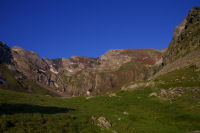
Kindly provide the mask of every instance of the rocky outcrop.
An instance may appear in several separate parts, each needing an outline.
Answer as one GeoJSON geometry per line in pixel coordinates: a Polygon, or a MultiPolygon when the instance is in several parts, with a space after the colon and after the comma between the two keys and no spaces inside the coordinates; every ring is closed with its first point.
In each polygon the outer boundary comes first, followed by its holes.
{"type": "Polygon", "coordinates": [[[194,65],[199,68],[200,68],[200,7],[193,7],[195,8],[191,9],[189,13],[183,21],[179,26],[175,27],[173,38],[165,54],[164,53],[163,64],[164,67],[157,73],[156,73],[155,77],[166,73],[171,71],[192,65],[194,65]]]}
{"type": "Polygon", "coordinates": [[[138,79],[144,79],[152,75],[154,70],[153,68],[161,62],[162,58],[162,52],[152,49],[145,50],[145,49],[134,50],[130,49],[123,50],[111,50],[107,52],[99,58],[79,57],[75,56],[68,59],[64,58],[52,60],[44,59],[46,63],[50,66],[51,71],[54,76],[53,82],[54,80],[58,86],[60,92],[68,94],[71,96],[94,94],[98,94],[96,93],[111,91],[112,89],[119,88],[124,84],[138,79]]]}
{"type": "Polygon", "coordinates": [[[140,87],[146,87],[153,86],[156,84],[152,81],[148,81],[150,82],[145,82],[135,83],[134,85],[134,83],[130,85],[126,85],[121,88],[121,90],[127,91],[131,91],[136,89],[140,87]]]}
{"type": "Polygon", "coordinates": [[[98,120],[98,126],[101,128],[110,128],[111,127],[111,123],[104,117],[100,117],[96,120],[98,120]]]}
{"type": "Polygon", "coordinates": [[[175,27],[173,38],[164,57],[164,64],[166,65],[171,63],[175,61],[180,58],[181,58],[194,51],[200,48],[200,7],[193,7],[195,8],[191,9],[189,13],[182,23],[179,26],[175,27]]]}
{"type": "Polygon", "coordinates": [[[93,115],[91,119],[93,124],[95,124],[103,130],[103,129],[107,129],[111,128],[112,125],[111,124],[105,117],[100,117],[98,118],[94,116],[93,115]]]}
{"type": "MultiPolygon", "coordinates": [[[[54,82],[51,81],[52,77],[48,64],[34,52],[26,50],[22,48],[16,46],[11,48],[13,59],[13,64],[17,72],[19,72],[19,75],[24,75],[23,76],[23,77],[31,80],[34,82],[39,83],[39,82],[45,87],[50,87],[54,88],[54,82]]],[[[22,76],[18,76],[20,77],[22,76]]]]}
{"type": "Polygon", "coordinates": [[[183,57],[179,58],[175,61],[171,63],[170,63],[165,66],[158,72],[153,76],[156,77],[157,77],[164,74],[178,69],[185,68],[189,66],[194,65],[198,68],[200,68],[200,49],[198,50],[196,50],[190,53],[183,57]]]}

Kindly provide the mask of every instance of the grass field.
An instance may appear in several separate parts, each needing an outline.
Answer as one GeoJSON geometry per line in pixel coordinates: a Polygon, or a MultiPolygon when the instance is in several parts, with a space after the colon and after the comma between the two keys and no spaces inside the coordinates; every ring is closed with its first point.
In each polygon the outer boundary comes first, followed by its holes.
{"type": "MultiPolygon", "coordinates": [[[[139,88],[131,92],[118,90],[114,92],[117,96],[110,97],[109,95],[103,95],[89,98],[89,99],[83,96],[74,98],[61,98],[39,95],[35,95],[4,90],[0,89],[0,133],[111,133],[116,130],[119,133],[187,133],[191,131],[200,130],[200,95],[198,95],[192,91],[188,90],[188,92],[170,102],[166,100],[163,100],[157,97],[148,97],[152,92],[159,91],[160,87],[166,89],[169,87],[180,87],[179,80],[174,80],[179,83],[171,83],[173,73],[169,73],[155,80],[160,83],[161,80],[166,82],[162,85],[158,84],[155,88],[151,87],[139,88]],[[99,117],[104,116],[113,125],[108,129],[102,129],[92,120],[92,116],[99,117]],[[127,111],[127,115],[123,113],[127,111]]],[[[193,84],[190,85],[193,87],[198,87],[199,76],[199,72],[195,71],[191,68],[181,70],[176,72],[175,79],[184,77],[182,86],[185,86],[185,82],[190,79],[193,84]]],[[[185,87],[190,87],[188,83],[185,87]]]]}

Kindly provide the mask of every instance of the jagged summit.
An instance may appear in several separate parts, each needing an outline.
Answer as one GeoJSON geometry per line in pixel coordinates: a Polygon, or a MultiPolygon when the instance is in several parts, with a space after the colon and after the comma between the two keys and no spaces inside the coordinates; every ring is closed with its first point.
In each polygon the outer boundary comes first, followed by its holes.
{"type": "Polygon", "coordinates": [[[177,69],[191,65],[196,65],[194,66],[200,67],[200,7],[199,6],[192,8],[189,12],[189,13],[184,20],[184,21],[181,22],[180,25],[175,27],[173,38],[165,54],[164,55],[164,62],[162,63],[166,66],[156,75],[159,75],[177,69]]]}
{"type": "Polygon", "coordinates": [[[190,53],[190,52],[200,48],[200,44],[199,40],[200,36],[200,7],[193,7],[195,8],[191,9],[189,13],[181,24],[175,28],[173,39],[170,44],[165,56],[165,64],[167,64],[176,60],[177,59],[190,53]]]}

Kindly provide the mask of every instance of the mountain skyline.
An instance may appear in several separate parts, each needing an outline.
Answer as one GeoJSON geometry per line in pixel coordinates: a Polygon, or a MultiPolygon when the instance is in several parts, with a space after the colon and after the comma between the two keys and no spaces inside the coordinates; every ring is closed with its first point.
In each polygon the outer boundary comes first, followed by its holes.
{"type": "MultiPolygon", "coordinates": [[[[3,29],[0,36],[3,38],[7,35],[9,40],[18,41],[23,39],[24,44],[20,43],[19,47],[12,47],[4,43],[6,39],[2,39],[4,42],[0,41],[0,132],[5,133],[69,133],[166,133],[200,133],[200,39],[200,6],[196,6],[190,9],[185,17],[178,22],[178,26],[174,25],[174,32],[170,36],[171,40],[167,48],[162,50],[157,50],[159,48],[164,46],[165,40],[169,36],[161,37],[169,33],[161,34],[166,29],[170,30],[170,22],[174,19],[165,21],[171,17],[170,13],[164,14],[170,10],[163,8],[168,6],[162,1],[163,6],[162,12],[157,11],[161,16],[149,16],[148,8],[141,8],[141,14],[146,13],[145,21],[135,19],[144,17],[139,15],[134,18],[135,23],[127,22],[131,25],[122,25],[116,29],[112,27],[110,23],[103,23],[111,26],[107,30],[103,25],[101,29],[97,26],[92,30],[101,32],[91,32],[83,29],[88,27],[83,26],[84,21],[73,25],[77,25],[76,30],[82,29],[86,33],[80,38],[81,33],[77,33],[77,37],[70,31],[71,38],[73,43],[73,39],[83,39],[83,43],[79,40],[75,41],[84,44],[87,40],[91,33],[96,36],[110,30],[110,35],[113,36],[117,35],[121,32],[116,32],[130,27],[129,38],[138,41],[137,47],[151,47],[152,40],[156,42],[163,41],[160,45],[152,45],[152,47],[157,49],[117,49],[119,47],[125,47],[129,45],[121,45],[119,40],[124,41],[128,34],[123,34],[124,38],[114,38],[116,45],[109,45],[106,43],[96,46],[75,44],[67,46],[60,43],[68,38],[65,37],[57,42],[53,41],[59,38],[60,32],[52,32],[58,28],[62,29],[65,25],[60,25],[51,27],[52,22],[47,23],[46,28],[52,31],[48,33],[42,23],[49,19],[45,19],[40,25],[35,24],[36,21],[41,22],[42,19],[32,20],[27,24],[23,23],[30,21],[26,19],[22,21],[20,16],[17,17],[19,21],[12,21],[14,28],[4,21],[0,21],[7,25],[0,25],[3,29]],[[102,56],[98,58],[94,58],[78,56],[74,56],[68,59],[64,58],[59,58],[60,55],[81,54],[88,56],[93,56],[98,55],[98,52],[111,47],[115,48],[106,52],[101,52],[102,56]],[[55,59],[43,58],[38,55],[45,55],[58,58],[55,59]],[[47,41],[51,41],[48,45],[42,42],[47,41]],[[44,33],[48,38],[40,36],[44,33]],[[33,45],[38,41],[40,45],[33,45]],[[31,34],[34,39],[28,38],[31,34]],[[161,33],[156,35],[157,30],[161,33]],[[151,34],[147,33],[152,29],[151,34]],[[155,24],[159,27],[154,28],[155,24]],[[50,48],[52,44],[54,49],[50,48]],[[40,49],[39,51],[32,48],[40,49]],[[132,27],[136,27],[135,31],[132,27]],[[136,33],[134,37],[132,33],[136,33]],[[51,39],[49,35],[53,35],[51,39]],[[27,27],[29,25],[34,27],[27,27]],[[39,40],[37,36],[41,37],[39,40]],[[139,22],[140,24],[134,25],[139,22]]],[[[40,12],[38,5],[31,2],[26,8],[34,7],[36,12],[40,12]]],[[[178,16],[180,10],[176,9],[177,12],[170,8],[178,20],[182,15],[178,16]]],[[[27,13],[30,18],[34,19],[35,17],[29,14],[31,9],[27,9],[27,13]]],[[[132,6],[130,3],[128,5],[126,0],[119,7],[127,5],[132,6]]],[[[179,4],[182,10],[182,6],[185,1],[181,1],[179,4]]],[[[98,39],[94,38],[90,40],[98,43],[98,39]]],[[[113,37],[103,41],[112,41],[113,37]]],[[[122,9],[118,9],[117,17],[122,9]]],[[[48,6],[58,6],[47,3],[48,6]]],[[[7,18],[14,17],[7,14],[7,18]]],[[[24,2],[19,0],[18,5],[24,2]]],[[[112,15],[110,20],[115,20],[112,15]]],[[[126,22],[123,20],[115,23],[126,22]]],[[[17,12],[22,10],[18,7],[17,12]]],[[[74,10],[79,8],[74,8],[70,6],[74,10]]],[[[103,18],[107,17],[105,13],[103,18]]],[[[61,22],[56,19],[55,22],[61,22]]],[[[74,13],[72,16],[77,17],[74,13]]]]}
{"type": "Polygon", "coordinates": [[[45,1],[42,2],[38,1],[25,2],[27,1],[14,2],[6,1],[1,1],[0,17],[3,18],[0,25],[2,31],[0,34],[0,40],[6,42],[11,47],[16,45],[35,52],[39,54],[41,57],[54,58],[77,56],[100,57],[102,54],[111,49],[122,49],[129,48],[133,49],[142,48],[153,48],[160,49],[167,48],[169,43],[172,39],[172,34],[174,29],[174,25],[179,25],[180,21],[185,17],[190,9],[199,3],[197,0],[187,1],[181,1],[181,5],[179,0],[162,2],[155,0],[150,2],[146,1],[138,2],[124,1],[126,2],[118,1],[100,1],[102,2],[94,1],[83,1],[85,2],[78,1],[70,2],[58,1],[60,2],[53,1],[49,2],[45,1]]]}

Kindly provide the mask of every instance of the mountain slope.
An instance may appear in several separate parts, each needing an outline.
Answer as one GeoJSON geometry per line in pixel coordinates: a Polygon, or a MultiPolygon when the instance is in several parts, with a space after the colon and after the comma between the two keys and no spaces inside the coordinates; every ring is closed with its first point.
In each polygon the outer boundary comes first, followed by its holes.
{"type": "Polygon", "coordinates": [[[199,68],[200,68],[200,7],[193,7],[195,8],[191,9],[189,13],[180,25],[175,28],[174,32],[173,39],[170,44],[164,56],[163,62],[164,66],[162,70],[155,75],[161,75],[168,72],[173,71],[173,70],[183,68],[189,66],[194,65],[199,68]]]}
{"type": "Polygon", "coordinates": [[[194,7],[194,8],[190,10],[189,14],[187,16],[181,24],[175,28],[173,39],[169,46],[164,59],[165,64],[169,64],[171,62],[175,61],[175,60],[184,56],[185,56],[193,51],[198,50],[200,47],[200,25],[200,7],[194,7]]]}
{"type": "MultiPolygon", "coordinates": [[[[132,92],[116,91],[108,95],[103,95],[94,97],[90,97],[60,98],[54,98],[47,96],[41,96],[2,90],[0,90],[0,132],[7,133],[11,132],[32,133],[46,132],[51,133],[64,133],[68,132],[73,133],[105,133],[116,132],[121,133],[125,132],[132,133],[136,132],[153,133],[188,133],[192,131],[199,130],[200,125],[199,121],[200,117],[199,111],[200,91],[196,87],[188,88],[183,91],[179,91],[180,87],[173,91],[175,95],[171,96],[172,90],[166,90],[166,94],[154,87],[143,87],[134,90],[132,92]],[[107,128],[99,126],[98,118],[103,117],[112,125],[107,128]],[[156,92],[158,96],[150,96],[156,92]]],[[[183,73],[186,74],[188,73],[200,76],[200,74],[190,73],[189,69],[186,71],[179,71],[175,73],[178,78],[181,78],[183,73]]],[[[170,84],[171,80],[170,75],[160,78],[163,82],[167,82],[166,86],[170,84]]],[[[191,78],[189,76],[184,79],[186,81],[191,78]]],[[[176,87],[176,84],[172,84],[170,87],[176,87]]],[[[197,84],[196,80],[192,80],[197,84]]]]}
{"type": "MultiPolygon", "coordinates": [[[[124,86],[123,89],[126,90],[132,89],[139,86],[149,86],[154,85],[156,81],[155,80],[162,76],[167,75],[170,73],[175,73],[175,71],[180,70],[191,68],[191,67],[197,69],[197,71],[200,70],[200,7],[194,7],[194,8],[190,10],[189,14],[186,17],[180,24],[180,25],[175,27],[174,32],[173,38],[168,48],[165,53],[164,52],[162,66],[160,66],[155,75],[148,80],[150,81],[145,81],[141,83],[134,82],[124,86]]],[[[172,79],[175,77],[168,77],[172,79]]],[[[182,84],[182,82],[179,83],[182,84]]],[[[188,81],[187,84],[189,84],[188,81]]],[[[175,82],[177,81],[172,81],[175,82]]]]}
{"type": "Polygon", "coordinates": [[[53,59],[41,58],[35,53],[16,46],[9,49],[11,52],[11,63],[7,63],[9,71],[15,71],[16,74],[15,79],[23,85],[28,80],[40,86],[58,94],[64,96],[74,96],[95,94],[103,92],[107,92],[121,87],[124,84],[133,81],[146,79],[154,74],[156,70],[155,68],[159,66],[162,62],[163,51],[152,49],[133,49],[111,50],[107,52],[99,58],[80,57],[76,56],[72,57],[69,59],[63,58],[53,59]]]}

